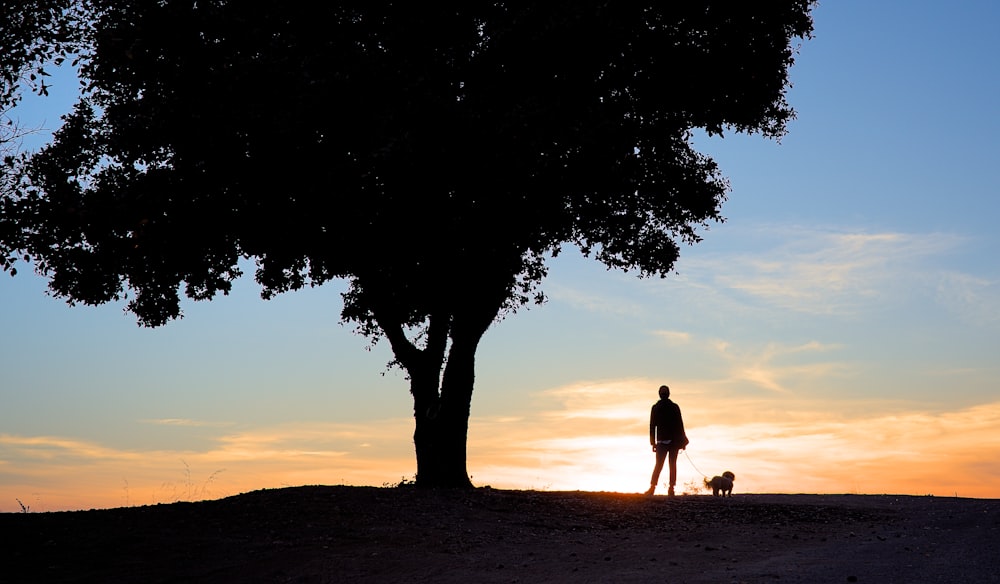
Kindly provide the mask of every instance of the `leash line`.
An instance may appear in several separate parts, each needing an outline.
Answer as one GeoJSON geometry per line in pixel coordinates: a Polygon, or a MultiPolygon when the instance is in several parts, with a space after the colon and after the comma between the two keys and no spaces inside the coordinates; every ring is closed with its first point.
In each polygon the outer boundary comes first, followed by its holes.
{"type": "Polygon", "coordinates": [[[685,449],[684,452],[685,456],[688,460],[692,467],[702,476],[707,479],[709,477],[703,473],[697,467],[693,462],[685,449]]]}

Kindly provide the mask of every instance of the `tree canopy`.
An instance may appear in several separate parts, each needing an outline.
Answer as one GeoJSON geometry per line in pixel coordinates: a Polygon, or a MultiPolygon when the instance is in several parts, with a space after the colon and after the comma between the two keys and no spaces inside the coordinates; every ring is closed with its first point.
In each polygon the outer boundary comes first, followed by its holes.
{"type": "MultiPolygon", "coordinates": [[[[810,36],[812,0],[677,3],[551,2],[522,5],[499,2],[422,4],[385,2],[253,3],[230,0],[120,3],[109,0],[63,1],[84,14],[75,43],[86,91],[50,145],[15,162],[21,175],[0,206],[0,253],[26,255],[60,298],[91,305],[124,299],[142,325],[157,326],[179,316],[181,293],[199,301],[229,291],[242,259],[253,259],[264,297],[335,279],[347,279],[343,317],[373,339],[386,338],[410,379],[417,429],[418,485],[466,485],[465,444],[477,343],[496,318],[538,297],[547,258],[572,245],[607,265],[649,276],[669,275],[682,245],[699,241],[699,228],[719,219],[729,186],[712,159],[692,149],[693,130],[783,135],[794,111],[784,99],[797,39],[810,36]]],[[[49,11],[51,23],[35,28],[22,53],[4,56],[3,72],[18,70],[64,50],[56,32],[69,12],[49,11]]]]}

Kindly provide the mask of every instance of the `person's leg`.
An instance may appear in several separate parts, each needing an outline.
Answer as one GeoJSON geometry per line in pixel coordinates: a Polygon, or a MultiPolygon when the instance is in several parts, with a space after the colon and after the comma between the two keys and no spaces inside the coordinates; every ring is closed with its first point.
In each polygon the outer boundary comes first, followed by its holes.
{"type": "Polygon", "coordinates": [[[668,462],[669,466],[669,484],[668,495],[674,495],[674,488],[676,481],[676,477],[677,471],[676,466],[679,450],[673,448],[669,450],[669,458],[668,462]]]}
{"type": "Polygon", "coordinates": [[[645,493],[650,495],[653,494],[665,461],[667,454],[666,449],[661,447],[657,451],[655,457],[655,465],[651,476],[650,485],[650,489],[645,493]]]}

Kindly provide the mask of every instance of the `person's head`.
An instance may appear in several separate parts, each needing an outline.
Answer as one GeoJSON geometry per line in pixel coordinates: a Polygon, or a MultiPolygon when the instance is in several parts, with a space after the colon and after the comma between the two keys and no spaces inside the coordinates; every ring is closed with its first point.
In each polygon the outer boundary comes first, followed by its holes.
{"type": "Polygon", "coordinates": [[[669,398],[670,394],[670,388],[666,385],[661,385],[658,391],[660,399],[665,399],[669,398]]]}

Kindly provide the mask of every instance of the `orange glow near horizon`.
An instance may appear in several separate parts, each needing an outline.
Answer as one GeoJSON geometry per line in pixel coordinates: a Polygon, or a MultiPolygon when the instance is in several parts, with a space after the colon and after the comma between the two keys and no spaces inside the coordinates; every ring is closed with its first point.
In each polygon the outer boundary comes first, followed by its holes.
{"type": "MultiPolygon", "coordinates": [[[[792,404],[782,395],[783,411],[771,400],[708,401],[694,388],[674,396],[683,409],[691,445],[678,459],[678,492],[691,492],[704,478],[729,470],[737,474],[735,493],[821,493],[894,494],[1000,498],[1000,402],[940,414],[870,406],[871,415],[846,417],[827,404],[792,404]]],[[[34,512],[130,506],[221,498],[253,490],[310,484],[391,485],[413,478],[412,419],[391,419],[362,424],[296,424],[221,435],[206,451],[125,451],[65,438],[0,435],[0,475],[10,478],[0,486],[0,512],[19,511],[18,499],[34,512]]],[[[475,485],[507,489],[610,491],[633,493],[645,491],[654,459],[647,440],[649,396],[633,397],[635,386],[653,386],[645,379],[577,385],[542,393],[536,412],[525,416],[473,417],[470,424],[468,469],[475,485]]]]}

